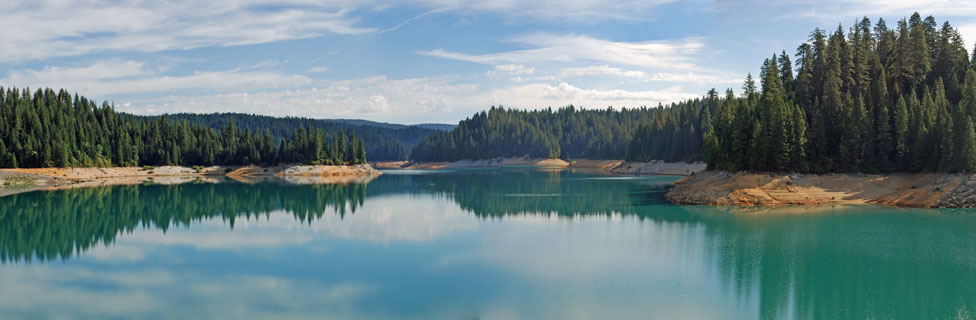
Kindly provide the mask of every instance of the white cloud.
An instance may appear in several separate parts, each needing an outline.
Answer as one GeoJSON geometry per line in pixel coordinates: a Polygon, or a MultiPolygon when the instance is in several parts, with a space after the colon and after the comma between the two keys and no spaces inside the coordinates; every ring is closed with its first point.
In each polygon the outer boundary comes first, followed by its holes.
{"type": "Polygon", "coordinates": [[[282,40],[315,37],[326,33],[349,34],[369,32],[373,29],[356,26],[357,19],[348,15],[348,9],[354,2],[334,1],[330,3],[319,3],[311,1],[288,1],[284,3],[266,0],[237,1],[233,0],[221,0],[202,2],[185,0],[179,1],[158,1],[138,0],[122,2],[93,0],[81,1],[67,1],[48,0],[6,4],[0,11],[0,21],[4,21],[4,27],[0,34],[0,62],[42,59],[53,57],[80,55],[113,50],[146,52],[214,46],[227,46],[273,42],[282,40]]]}
{"type": "Polygon", "coordinates": [[[965,24],[957,27],[957,28],[964,41],[967,45],[972,46],[976,41],[976,23],[965,24]]]}
{"type": "MultiPolygon", "coordinates": [[[[880,16],[899,19],[907,17],[916,12],[924,17],[930,15],[940,19],[947,17],[956,17],[969,18],[976,14],[976,2],[971,1],[947,0],[928,0],[924,1],[912,0],[800,0],[788,1],[766,0],[754,1],[732,0],[725,0],[716,3],[711,9],[716,11],[737,10],[745,10],[742,12],[757,12],[757,8],[761,9],[774,8],[778,9],[777,14],[773,15],[774,20],[794,20],[798,18],[812,18],[835,24],[839,22],[850,23],[852,18],[857,19],[866,16],[872,19],[876,19],[880,16]]],[[[755,19],[751,15],[744,19],[755,19]]],[[[888,27],[894,27],[890,22],[888,27]]]]}
{"type": "Polygon", "coordinates": [[[504,73],[510,75],[530,75],[536,72],[534,67],[525,67],[524,65],[508,64],[506,65],[496,65],[493,72],[504,73]]]}
{"type": "Polygon", "coordinates": [[[581,88],[565,82],[552,84],[527,81],[519,85],[489,88],[447,79],[420,78],[410,79],[390,79],[381,76],[354,80],[322,82],[312,88],[300,89],[270,90],[254,93],[236,92],[197,96],[169,96],[149,99],[144,101],[132,101],[132,107],[122,107],[122,111],[144,114],[187,112],[239,112],[285,116],[301,116],[317,118],[365,118],[374,120],[413,123],[437,121],[449,122],[493,105],[535,109],[551,106],[559,107],[571,104],[593,108],[653,106],[659,103],[669,103],[701,96],[701,93],[686,92],[680,86],[654,90],[602,90],[581,88]]]}
{"type": "MultiPolygon", "coordinates": [[[[348,80],[315,79],[305,75],[271,71],[278,64],[274,61],[229,70],[199,71],[184,75],[163,75],[160,67],[135,61],[106,61],[77,67],[50,66],[39,69],[12,70],[1,82],[20,86],[65,88],[98,101],[107,100],[114,102],[120,111],[142,114],[190,112],[239,112],[281,116],[300,116],[318,118],[366,118],[376,120],[414,123],[437,121],[451,122],[493,105],[529,108],[558,107],[570,104],[601,108],[609,105],[632,107],[665,103],[696,97],[701,93],[687,93],[679,87],[650,89],[604,90],[583,87],[565,79],[572,76],[605,75],[644,82],[679,83],[684,82],[696,84],[730,82],[713,75],[690,73],[651,73],[622,69],[605,65],[564,69],[558,73],[540,72],[534,67],[515,64],[496,65],[490,73],[498,78],[433,77],[392,79],[382,75],[348,80]]],[[[624,82],[619,87],[628,88],[624,82]]]]}
{"type": "Polygon", "coordinates": [[[689,72],[684,73],[652,73],[648,79],[649,81],[666,82],[680,82],[689,83],[712,84],[717,84],[740,83],[744,80],[740,78],[736,78],[729,76],[723,76],[707,74],[700,74],[689,72]]]}
{"type": "MultiPolygon", "coordinates": [[[[144,114],[187,112],[240,112],[286,116],[300,116],[318,118],[366,118],[375,120],[418,119],[457,111],[469,100],[459,100],[474,94],[478,87],[472,84],[457,83],[451,79],[425,78],[390,79],[384,76],[337,81],[325,80],[313,81],[307,85],[276,88],[267,87],[263,90],[252,92],[233,90],[227,90],[199,95],[172,95],[131,100],[132,107],[121,108],[122,111],[144,114]]],[[[277,75],[284,78],[295,77],[290,75],[277,75]]],[[[480,103],[477,108],[485,107],[486,103],[480,103]]],[[[465,113],[472,109],[461,109],[465,113]]],[[[237,74],[228,74],[231,78],[237,74]]]]}
{"type": "MultiPolygon", "coordinates": [[[[10,72],[7,77],[0,79],[0,83],[13,84],[21,86],[63,88],[80,93],[94,99],[110,95],[163,92],[171,93],[178,90],[259,90],[273,88],[288,88],[309,84],[311,79],[301,75],[292,75],[275,72],[254,70],[255,67],[241,68],[219,71],[199,71],[188,75],[178,76],[156,75],[155,71],[149,69],[142,63],[133,61],[100,62],[87,66],[73,68],[56,66],[48,66],[39,70],[31,69],[10,72]]],[[[268,65],[263,63],[256,68],[261,69],[268,65]]]]}
{"type": "Polygon", "coordinates": [[[875,15],[883,15],[894,14],[907,16],[917,11],[924,16],[929,15],[967,16],[976,14],[976,2],[971,1],[949,0],[928,0],[924,1],[910,0],[837,0],[836,4],[857,10],[858,14],[875,15]]]}
{"type": "Polygon", "coordinates": [[[464,14],[491,13],[501,15],[511,20],[526,19],[546,21],[555,21],[581,23],[592,23],[596,21],[609,19],[616,20],[635,20],[645,18],[652,13],[652,9],[663,4],[673,2],[673,0],[627,0],[619,1],[579,0],[548,0],[526,1],[503,0],[491,1],[469,0],[408,0],[404,2],[420,5],[429,8],[435,12],[456,12],[464,14]]]}
{"type": "Polygon", "coordinates": [[[514,38],[510,41],[535,48],[477,55],[451,52],[440,49],[417,52],[422,55],[487,64],[567,63],[596,62],[667,69],[694,69],[696,65],[690,62],[692,56],[698,53],[704,46],[700,38],[686,38],[674,40],[660,40],[637,42],[618,42],[581,35],[559,35],[543,33],[538,33],[514,38]]]}
{"type": "Polygon", "coordinates": [[[648,82],[696,83],[703,84],[716,84],[739,83],[744,80],[730,76],[725,76],[713,74],[690,72],[679,73],[671,72],[666,72],[650,73],[642,71],[630,70],[626,70],[606,65],[601,66],[590,66],[564,69],[561,73],[562,77],[585,76],[611,76],[636,79],[648,82]]]}
{"type": "MultiPolygon", "coordinates": [[[[568,23],[593,23],[605,20],[645,20],[655,7],[674,0],[638,0],[607,2],[590,0],[559,1],[555,0],[528,1],[422,0],[405,0],[396,2],[340,0],[315,1],[309,0],[218,0],[203,2],[186,0],[166,1],[135,0],[122,2],[103,0],[40,0],[23,2],[7,2],[0,4],[0,21],[4,21],[4,28],[0,32],[0,62],[31,60],[80,55],[109,51],[153,52],[215,46],[229,46],[255,44],[314,37],[326,34],[356,34],[382,31],[372,27],[361,26],[357,14],[384,10],[394,7],[422,8],[429,11],[405,21],[400,25],[433,13],[474,14],[497,14],[514,22],[537,21],[568,23]]],[[[384,31],[397,30],[399,25],[384,31]]]]}
{"type": "Polygon", "coordinates": [[[617,68],[611,67],[607,65],[601,66],[593,66],[573,68],[568,68],[563,70],[562,75],[563,77],[572,76],[583,76],[606,75],[610,75],[622,77],[645,79],[649,77],[647,73],[640,71],[627,71],[617,68]]]}
{"type": "Polygon", "coordinates": [[[494,105],[503,105],[512,107],[529,108],[559,107],[571,104],[591,108],[601,108],[609,106],[620,107],[628,107],[653,106],[659,103],[667,103],[679,101],[702,96],[701,94],[682,92],[682,87],[674,87],[661,90],[607,90],[585,89],[563,82],[556,85],[535,83],[501,89],[487,93],[483,97],[479,97],[480,100],[487,101],[494,105]]]}
{"type": "Polygon", "coordinates": [[[329,69],[328,67],[320,66],[318,67],[313,67],[308,69],[307,72],[310,73],[324,73],[329,71],[329,69]]]}

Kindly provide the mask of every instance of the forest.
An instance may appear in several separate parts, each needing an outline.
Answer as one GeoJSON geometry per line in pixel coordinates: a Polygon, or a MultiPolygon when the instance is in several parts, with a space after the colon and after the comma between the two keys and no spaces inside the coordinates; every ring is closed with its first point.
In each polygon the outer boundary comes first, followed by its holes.
{"type": "MultiPolygon", "coordinates": [[[[482,159],[500,157],[518,157],[525,156],[547,158],[578,159],[622,159],[628,155],[628,145],[639,125],[654,119],[661,130],[670,130],[676,139],[649,141],[649,147],[661,152],[654,155],[667,160],[690,160],[700,157],[702,136],[699,132],[706,123],[699,121],[702,112],[708,113],[700,100],[694,100],[665,107],[624,109],[584,109],[570,106],[554,110],[550,108],[531,111],[493,107],[460,122],[457,128],[451,131],[431,135],[421,140],[411,153],[411,159],[417,161],[452,161],[464,159],[482,159]]],[[[634,158],[648,156],[649,151],[635,149],[634,158]]]]}
{"type": "Polygon", "coordinates": [[[419,161],[443,161],[518,156],[572,158],[683,161],[705,160],[711,169],[824,173],[829,172],[976,172],[976,72],[959,31],[947,22],[940,24],[931,16],[923,19],[917,12],[889,29],[885,20],[862,19],[847,29],[840,25],[833,33],[816,28],[792,56],[785,51],[765,59],[757,80],[749,73],[738,97],[730,88],[722,96],[713,88],[703,98],[652,108],[588,110],[571,107],[530,111],[495,108],[462,121],[454,131],[426,136],[413,151],[410,158],[419,161]]]}
{"type": "Polygon", "coordinates": [[[741,98],[729,91],[704,138],[707,162],[712,169],[736,170],[808,172],[976,172],[976,138],[973,121],[976,116],[976,73],[959,32],[946,21],[940,26],[932,16],[923,19],[917,12],[909,18],[898,21],[894,29],[889,28],[883,18],[874,23],[866,17],[847,30],[840,26],[831,34],[817,28],[795,52],[795,65],[785,51],[764,61],[760,74],[761,90],[757,91],[753,78],[748,76],[741,98]]]}
{"type": "Polygon", "coordinates": [[[96,167],[150,165],[232,165],[293,163],[314,164],[355,164],[366,163],[366,148],[363,141],[354,132],[347,135],[342,128],[329,136],[321,129],[316,129],[313,124],[301,124],[286,138],[276,140],[268,127],[261,130],[237,126],[232,120],[218,129],[200,124],[191,124],[188,120],[172,121],[168,116],[142,117],[117,112],[107,103],[98,104],[82,96],[72,95],[65,90],[41,89],[34,90],[0,87],[0,167],[96,167]]]}
{"type": "Polygon", "coordinates": [[[711,169],[824,173],[829,172],[976,172],[976,71],[958,29],[917,13],[889,28],[885,20],[862,19],[849,28],[839,26],[833,33],[816,28],[791,56],[785,50],[764,60],[757,79],[748,74],[739,96],[729,89],[722,95],[714,88],[701,98],[656,107],[588,109],[571,106],[556,109],[524,110],[493,107],[460,122],[453,130],[443,131],[427,127],[298,118],[279,118],[240,114],[182,114],[159,116],[136,116],[116,112],[111,106],[50,89],[36,90],[0,89],[0,167],[84,166],[189,164],[365,163],[365,153],[375,160],[403,160],[411,147],[411,161],[448,161],[502,157],[530,157],[572,159],[624,159],[632,161],[706,161],[711,169]]]}
{"type": "Polygon", "coordinates": [[[328,136],[333,136],[341,130],[350,134],[355,133],[364,143],[371,161],[393,161],[406,160],[411,149],[424,137],[442,131],[434,128],[448,126],[434,124],[409,126],[358,120],[315,119],[296,117],[276,117],[236,113],[190,114],[184,113],[165,115],[172,121],[178,122],[186,119],[192,124],[202,124],[218,130],[232,121],[240,127],[246,127],[258,132],[263,132],[267,128],[277,143],[286,138],[291,136],[299,126],[314,130],[321,130],[328,136]]]}

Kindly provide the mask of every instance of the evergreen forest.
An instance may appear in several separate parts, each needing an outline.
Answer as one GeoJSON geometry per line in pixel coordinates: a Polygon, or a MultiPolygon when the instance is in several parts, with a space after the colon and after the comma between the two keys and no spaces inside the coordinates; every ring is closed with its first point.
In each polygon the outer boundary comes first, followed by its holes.
{"type": "Polygon", "coordinates": [[[423,137],[442,131],[428,127],[437,125],[399,125],[359,120],[314,119],[294,117],[276,117],[236,113],[192,114],[182,113],[165,115],[172,121],[188,120],[192,124],[202,124],[218,130],[232,121],[239,127],[246,127],[258,132],[263,132],[267,128],[277,143],[293,134],[295,129],[303,125],[306,129],[321,130],[330,138],[340,131],[344,131],[348,134],[354,134],[363,141],[368,155],[371,161],[392,161],[407,160],[410,151],[423,137]]]}
{"type": "Polygon", "coordinates": [[[314,164],[360,164],[366,162],[366,148],[362,140],[353,132],[347,135],[343,128],[330,135],[310,124],[301,124],[286,138],[276,140],[268,127],[261,130],[236,125],[232,120],[218,129],[204,125],[190,123],[187,119],[172,121],[168,116],[142,117],[117,112],[107,102],[100,105],[84,97],[73,95],[64,90],[40,89],[34,91],[0,87],[0,167],[14,168],[55,167],[94,167],[152,165],[232,165],[293,163],[314,164]]]}
{"type": "Polygon", "coordinates": [[[431,135],[421,140],[411,153],[411,159],[417,161],[452,161],[464,159],[482,159],[500,157],[530,157],[576,159],[615,159],[647,157],[671,161],[698,159],[702,157],[702,129],[709,124],[700,120],[709,118],[707,105],[697,99],[671,105],[652,108],[616,109],[584,109],[570,106],[554,110],[550,108],[532,111],[495,107],[460,122],[457,128],[451,131],[431,135]],[[656,129],[669,132],[668,140],[652,137],[640,138],[655,150],[634,149],[635,154],[628,158],[628,147],[641,123],[654,122],[656,129]]]}
{"type": "Polygon", "coordinates": [[[889,26],[885,20],[863,18],[848,28],[839,25],[832,33],[818,28],[790,55],[785,50],[764,60],[757,78],[748,74],[738,95],[731,88],[721,94],[714,88],[701,98],[656,107],[588,109],[571,106],[555,109],[525,110],[494,107],[474,115],[447,132],[424,126],[405,126],[354,120],[320,120],[301,118],[279,118],[240,114],[181,114],[158,116],[128,115],[65,91],[0,89],[0,167],[253,164],[292,163],[328,164],[365,162],[366,153],[374,160],[402,160],[408,157],[415,161],[448,161],[505,157],[528,157],[572,159],[624,159],[632,161],[706,161],[711,169],[824,173],[829,172],[976,172],[976,70],[958,30],[948,23],[916,13],[889,26]]]}
{"type": "Polygon", "coordinates": [[[700,99],[651,108],[591,110],[569,107],[556,110],[527,111],[495,108],[462,121],[454,131],[431,135],[421,140],[410,156],[417,161],[443,161],[517,156],[572,158],[684,161],[705,160],[711,169],[824,173],[829,172],[976,172],[976,72],[959,31],[950,24],[916,13],[889,26],[884,19],[863,18],[848,29],[840,25],[833,33],[816,28],[792,55],[783,51],[764,60],[757,80],[749,73],[738,96],[730,89],[723,94],[713,89],[700,99]]]}
{"type": "Polygon", "coordinates": [[[794,64],[786,51],[766,59],[759,75],[761,90],[757,91],[751,76],[747,78],[741,97],[736,97],[729,90],[704,137],[707,162],[712,169],[805,172],[976,172],[976,134],[973,122],[976,117],[976,74],[959,31],[947,22],[940,24],[931,16],[923,18],[917,12],[909,18],[898,21],[893,29],[882,18],[873,23],[867,17],[846,29],[841,26],[831,33],[818,29],[810,33],[809,40],[796,49],[794,64]]]}

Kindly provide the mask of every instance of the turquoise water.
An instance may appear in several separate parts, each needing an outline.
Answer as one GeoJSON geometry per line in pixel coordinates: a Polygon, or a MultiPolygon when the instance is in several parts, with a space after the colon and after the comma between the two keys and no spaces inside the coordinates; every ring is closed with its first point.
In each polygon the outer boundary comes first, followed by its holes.
{"type": "Polygon", "coordinates": [[[0,318],[161,319],[291,319],[628,319],[883,318],[928,319],[976,317],[976,211],[895,209],[871,206],[757,209],[669,205],[661,196],[675,177],[616,177],[584,172],[527,168],[413,172],[391,171],[366,184],[332,185],[295,185],[282,182],[120,186],[27,193],[0,198],[0,318]]]}

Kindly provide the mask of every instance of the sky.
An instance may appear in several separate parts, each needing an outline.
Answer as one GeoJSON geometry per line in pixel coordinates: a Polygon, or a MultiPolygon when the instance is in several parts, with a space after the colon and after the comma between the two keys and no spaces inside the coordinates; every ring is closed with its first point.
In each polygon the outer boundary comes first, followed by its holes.
{"type": "Polygon", "coordinates": [[[407,124],[426,123],[454,123],[491,106],[530,109],[573,105],[591,108],[655,106],[702,96],[708,89],[740,88],[746,73],[757,74],[763,59],[785,50],[792,55],[815,27],[834,31],[840,23],[847,28],[862,17],[885,18],[890,26],[917,11],[958,27],[970,48],[976,41],[976,0],[935,1],[881,0],[805,0],[789,1],[691,0],[600,1],[596,0],[414,0],[392,1],[358,0],[219,0],[203,1],[113,0],[0,1],[0,87],[63,88],[98,101],[109,101],[120,111],[138,114],[237,112],[279,116],[360,119],[407,124]]]}

